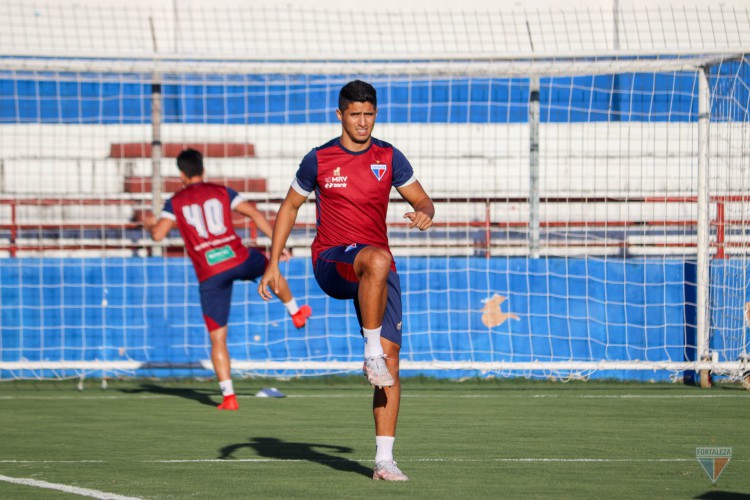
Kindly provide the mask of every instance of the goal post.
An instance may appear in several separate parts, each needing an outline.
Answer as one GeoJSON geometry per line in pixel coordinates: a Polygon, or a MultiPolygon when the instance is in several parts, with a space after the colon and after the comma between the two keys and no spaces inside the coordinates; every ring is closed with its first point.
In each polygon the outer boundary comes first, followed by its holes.
{"type": "MultiPolygon", "coordinates": [[[[673,380],[694,372],[740,378],[749,370],[750,248],[750,60],[741,46],[628,50],[597,47],[593,40],[588,48],[537,52],[530,46],[513,53],[473,53],[460,44],[456,51],[379,53],[358,60],[349,55],[274,57],[136,51],[116,56],[107,48],[49,54],[43,49],[12,50],[0,60],[0,218],[1,379],[153,374],[175,376],[210,373],[208,338],[201,317],[195,276],[176,232],[162,245],[153,244],[142,229],[141,218],[177,190],[174,154],[191,145],[205,152],[208,178],[236,188],[272,219],[304,153],[341,133],[334,112],[339,88],[354,77],[372,82],[379,92],[378,121],[374,135],[402,149],[438,208],[434,227],[426,233],[410,232],[401,218],[408,208],[395,192],[388,215],[389,235],[403,290],[404,316],[401,370],[443,377],[504,376],[673,380]]],[[[295,257],[282,268],[299,303],[310,303],[314,314],[306,328],[295,330],[279,302],[263,303],[251,283],[236,283],[229,327],[229,347],[234,369],[246,374],[284,377],[352,372],[361,369],[362,344],[352,304],[327,298],[314,281],[309,255],[315,220],[315,203],[305,203],[289,241],[295,257]]],[[[270,243],[251,223],[233,221],[247,244],[264,248],[270,243]]]]}

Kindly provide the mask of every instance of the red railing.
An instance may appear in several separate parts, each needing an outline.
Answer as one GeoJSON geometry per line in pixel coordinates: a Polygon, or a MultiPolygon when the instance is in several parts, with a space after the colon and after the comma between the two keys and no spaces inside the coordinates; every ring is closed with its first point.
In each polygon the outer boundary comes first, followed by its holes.
{"type": "Polygon", "coordinates": [[[721,259],[725,259],[725,250],[729,247],[735,247],[750,246],[750,244],[745,244],[737,242],[730,242],[726,241],[726,230],[727,226],[743,226],[747,227],[750,221],[742,219],[726,219],[726,205],[729,203],[743,203],[750,202],[750,196],[744,195],[730,195],[728,196],[716,196],[711,198],[712,202],[716,203],[716,218],[714,222],[716,229],[716,241],[714,245],[717,249],[716,258],[721,259]]]}
{"type": "MultiPolygon", "coordinates": [[[[10,209],[10,223],[0,223],[0,229],[9,230],[9,245],[0,244],[0,250],[7,250],[13,258],[21,250],[108,249],[122,248],[134,250],[144,248],[144,244],[135,240],[127,244],[108,245],[104,242],[96,245],[62,243],[51,245],[18,245],[19,231],[26,229],[137,229],[142,227],[142,216],[150,202],[147,198],[128,198],[0,198],[0,205],[8,205],[10,209]],[[118,223],[18,223],[18,206],[133,206],[133,221],[118,223]]],[[[493,245],[492,229],[526,229],[530,224],[526,221],[492,221],[491,209],[493,204],[528,203],[530,199],[523,197],[445,197],[432,199],[437,203],[484,204],[484,220],[452,222],[435,221],[434,228],[448,228],[471,227],[484,229],[484,242],[480,245],[488,255],[493,245]]],[[[710,223],[715,229],[715,240],[711,244],[716,250],[715,257],[721,259],[726,258],[726,249],[730,247],[750,246],[743,242],[727,242],[727,227],[750,226],[750,221],[743,219],[726,219],[726,205],[750,202],[750,195],[711,196],[710,202],[716,206],[716,216],[710,223]]],[[[677,219],[661,219],[644,221],[622,220],[539,221],[540,229],[569,228],[582,229],[644,227],[697,227],[697,220],[677,219]]],[[[564,203],[591,204],[614,203],[697,203],[697,196],[672,196],[652,197],[542,197],[539,204],[564,203]]],[[[238,217],[233,220],[235,227],[247,229],[253,242],[258,237],[257,228],[249,219],[238,217]]],[[[656,241],[649,246],[660,247],[694,247],[696,243],[656,241]]],[[[624,242],[587,242],[586,246],[594,247],[601,246],[627,247],[633,245],[624,242]]],[[[277,198],[250,200],[278,205],[283,199],[277,198]]],[[[314,223],[298,223],[296,229],[314,230],[314,223]]],[[[388,224],[393,227],[405,227],[409,222],[398,222],[388,224]]],[[[403,202],[402,198],[393,198],[392,202],[403,202]]],[[[273,222],[274,213],[268,213],[268,217],[273,222]]],[[[571,246],[563,242],[560,246],[571,246]]]]}

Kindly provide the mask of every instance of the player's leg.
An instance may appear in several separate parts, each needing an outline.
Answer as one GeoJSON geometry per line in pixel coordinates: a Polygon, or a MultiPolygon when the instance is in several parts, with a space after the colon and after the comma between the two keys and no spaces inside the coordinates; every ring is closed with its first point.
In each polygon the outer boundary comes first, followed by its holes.
{"type": "Polygon", "coordinates": [[[385,353],[381,343],[381,339],[384,315],[388,301],[388,277],[391,272],[392,256],[387,250],[369,245],[359,252],[353,262],[353,269],[359,282],[357,297],[355,301],[365,343],[365,361],[363,369],[368,379],[373,386],[384,387],[393,385],[394,380],[385,362],[385,353]]]}
{"type": "Polygon", "coordinates": [[[209,334],[211,345],[211,359],[223,397],[223,402],[217,407],[222,410],[235,410],[239,408],[236,398],[231,377],[231,362],[227,347],[228,319],[231,302],[232,285],[233,281],[227,273],[222,273],[201,283],[199,289],[203,315],[209,334]]]}
{"type": "Polygon", "coordinates": [[[399,346],[383,337],[382,341],[386,356],[386,362],[389,370],[394,378],[394,383],[391,387],[375,388],[373,398],[373,413],[375,422],[376,448],[375,466],[372,479],[392,481],[405,481],[409,478],[397,466],[393,456],[393,449],[395,441],[395,435],[400,405],[401,388],[399,374],[399,346]]]}
{"type": "Polygon", "coordinates": [[[331,248],[324,251],[316,259],[314,271],[318,284],[327,295],[337,299],[354,299],[355,306],[365,342],[364,351],[365,360],[363,370],[371,384],[375,386],[388,386],[393,384],[393,380],[385,364],[384,355],[380,341],[383,313],[387,300],[386,285],[392,259],[388,251],[380,248],[352,243],[351,245],[331,248]],[[366,308],[360,308],[360,304],[364,304],[366,308]],[[365,315],[364,320],[362,316],[363,310],[365,315]]]}
{"type": "Polygon", "coordinates": [[[278,293],[275,294],[281,301],[289,313],[296,328],[302,328],[306,323],[307,319],[311,316],[312,312],[311,307],[307,305],[298,306],[298,305],[289,287],[288,283],[284,277],[281,274],[278,285],[278,293]]]}
{"type": "Polygon", "coordinates": [[[399,356],[400,346],[384,338],[382,340],[383,347],[386,354],[386,363],[389,370],[394,379],[394,385],[389,387],[379,388],[375,388],[373,400],[373,411],[375,422],[376,436],[384,436],[395,437],[396,428],[400,406],[400,399],[399,356]]]}
{"type": "Polygon", "coordinates": [[[367,246],[358,253],[353,263],[353,269],[358,280],[359,285],[357,298],[360,304],[362,327],[368,329],[373,329],[381,327],[387,301],[387,280],[392,266],[392,256],[387,250],[372,246],[367,246]]]}
{"type": "MultiPolygon", "coordinates": [[[[298,306],[286,280],[283,276],[280,276],[280,280],[278,284],[278,293],[274,292],[286,308],[296,328],[301,328],[305,325],[307,320],[311,316],[312,311],[309,305],[298,306]]],[[[264,273],[268,263],[267,257],[262,253],[254,249],[250,249],[248,258],[240,267],[241,279],[248,280],[255,280],[264,273]]]]}
{"type": "Polygon", "coordinates": [[[383,354],[378,359],[382,365],[382,370],[390,379],[390,383],[373,383],[372,370],[368,370],[368,359],[365,360],[365,373],[372,384],[382,386],[375,389],[373,403],[376,432],[377,459],[373,479],[404,480],[408,479],[396,466],[393,456],[393,444],[400,405],[399,356],[401,341],[402,311],[400,281],[398,275],[390,269],[392,257],[385,249],[373,252],[368,251],[360,262],[359,270],[372,289],[364,292],[360,298],[361,283],[354,268],[354,263],[364,251],[373,247],[353,245],[331,248],[321,253],[316,260],[314,270],[316,281],[326,294],[337,299],[354,299],[356,313],[364,335],[368,329],[364,326],[376,326],[378,333],[377,343],[383,354]],[[377,276],[383,272],[383,268],[387,269],[382,284],[375,286],[378,281],[377,276]]]}
{"type": "Polygon", "coordinates": [[[383,329],[381,342],[385,355],[386,366],[394,381],[392,386],[374,389],[373,402],[373,414],[375,422],[376,445],[375,469],[372,478],[393,481],[405,481],[409,478],[399,470],[393,457],[393,450],[400,407],[401,389],[399,371],[399,357],[401,341],[402,308],[401,301],[400,281],[397,274],[391,270],[388,277],[387,286],[387,304],[383,319],[383,329]]]}
{"type": "Polygon", "coordinates": [[[231,378],[231,372],[230,359],[226,341],[228,328],[226,325],[209,332],[211,347],[211,359],[217,378],[220,382],[231,378]]]}

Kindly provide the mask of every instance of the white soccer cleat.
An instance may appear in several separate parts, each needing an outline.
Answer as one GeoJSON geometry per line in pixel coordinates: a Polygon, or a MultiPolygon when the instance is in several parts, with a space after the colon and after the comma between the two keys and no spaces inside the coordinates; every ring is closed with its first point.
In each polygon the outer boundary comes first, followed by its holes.
{"type": "Polygon", "coordinates": [[[365,358],[363,369],[364,376],[366,377],[372,386],[380,388],[385,387],[389,387],[394,385],[394,380],[387,367],[385,361],[385,355],[368,358],[365,358]]]}
{"type": "Polygon", "coordinates": [[[398,481],[407,481],[410,479],[396,466],[396,462],[392,460],[384,460],[376,463],[373,475],[373,480],[398,481]]]}

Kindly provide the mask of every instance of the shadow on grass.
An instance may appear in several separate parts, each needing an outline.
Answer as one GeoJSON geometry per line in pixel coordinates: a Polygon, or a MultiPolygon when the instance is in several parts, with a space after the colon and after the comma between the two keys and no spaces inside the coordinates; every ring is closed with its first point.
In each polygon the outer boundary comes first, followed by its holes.
{"type": "Polygon", "coordinates": [[[214,394],[218,391],[212,390],[194,389],[190,388],[166,387],[154,384],[142,384],[137,387],[131,388],[121,388],[117,390],[123,393],[132,394],[147,393],[179,397],[195,401],[201,404],[216,407],[217,403],[211,399],[210,394],[214,394]]]}
{"type": "Polygon", "coordinates": [[[714,388],[715,387],[721,390],[736,391],[748,392],[749,389],[740,384],[714,384],[714,388]]]}
{"type": "Polygon", "coordinates": [[[750,494],[732,492],[717,490],[713,491],[707,491],[700,495],[694,497],[694,499],[705,500],[745,500],[750,499],[750,494]]]}
{"type": "Polygon", "coordinates": [[[230,460],[234,458],[234,452],[244,448],[249,448],[255,451],[258,456],[271,459],[282,460],[307,461],[321,464],[343,472],[349,472],[371,477],[372,469],[367,468],[355,461],[327,453],[321,450],[328,450],[339,454],[353,452],[351,448],[334,445],[292,442],[286,442],[277,438],[261,437],[249,438],[248,442],[228,445],[219,450],[219,459],[230,460]]]}

